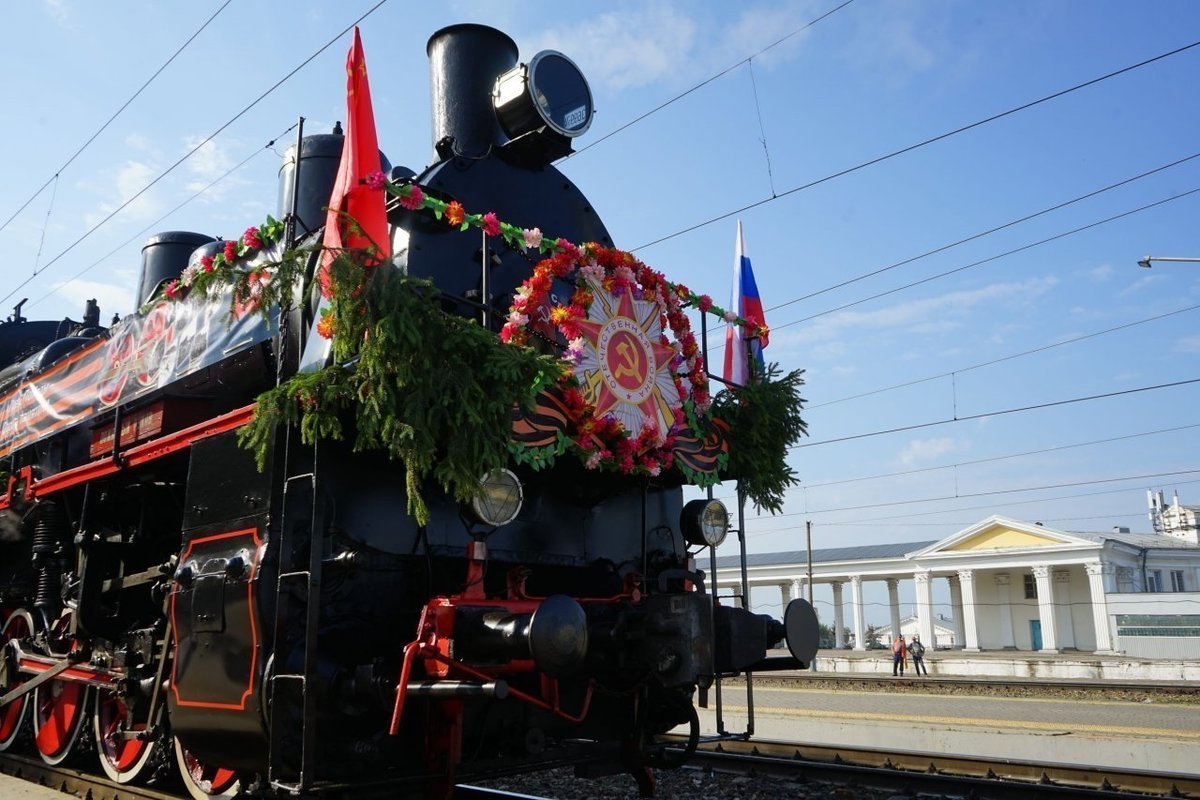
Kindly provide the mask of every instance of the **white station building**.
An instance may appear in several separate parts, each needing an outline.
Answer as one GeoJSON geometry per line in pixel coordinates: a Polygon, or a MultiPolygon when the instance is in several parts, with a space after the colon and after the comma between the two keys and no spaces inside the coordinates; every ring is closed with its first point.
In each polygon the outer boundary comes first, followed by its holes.
{"type": "MultiPolygon", "coordinates": [[[[887,584],[892,635],[917,631],[923,641],[973,652],[999,650],[1120,654],[1139,658],[1200,659],[1200,543],[1197,524],[1200,506],[1165,505],[1161,493],[1151,498],[1151,517],[1157,533],[1139,534],[1120,527],[1106,533],[1071,532],[994,515],[939,541],[813,550],[812,557],[813,584],[829,584],[833,597],[833,624],[838,649],[845,645],[843,630],[853,629],[853,650],[867,648],[863,586],[873,581],[887,584]],[[916,622],[902,625],[899,591],[902,581],[914,582],[916,622]],[[939,581],[947,582],[951,611],[947,620],[934,613],[934,586],[939,581]]],[[[807,597],[807,555],[805,551],[748,555],[747,572],[749,587],[778,587],[784,606],[794,597],[807,597]]],[[[737,557],[721,557],[715,583],[719,595],[742,595],[737,557]]]]}

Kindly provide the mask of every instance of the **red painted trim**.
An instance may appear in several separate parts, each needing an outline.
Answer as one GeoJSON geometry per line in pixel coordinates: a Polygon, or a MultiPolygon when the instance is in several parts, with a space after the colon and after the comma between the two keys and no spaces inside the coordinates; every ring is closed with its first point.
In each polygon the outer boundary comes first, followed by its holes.
{"type": "Polygon", "coordinates": [[[249,422],[253,415],[254,405],[248,405],[212,419],[141,444],[122,452],[122,464],[118,465],[107,457],[65,471],[31,483],[26,495],[35,497],[61,491],[73,486],[113,474],[124,468],[137,467],[187,448],[198,441],[233,430],[249,422]]]}
{"type": "MultiPolygon", "coordinates": [[[[171,689],[179,706],[211,709],[244,711],[249,697],[253,694],[259,645],[253,598],[254,572],[257,567],[262,540],[259,537],[257,528],[250,528],[197,538],[190,541],[188,547],[181,556],[180,563],[185,562],[196,545],[212,541],[250,536],[254,545],[250,571],[251,578],[247,583],[248,610],[252,639],[251,664],[247,687],[239,703],[218,703],[183,699],[179,693],[176,671],[179,663],[176,659],[172,665],[171,689]]],[[[177,594],[173,589],[171,597],[171,618],[174,646],[177,655],[179,642],[178,635],[179,627],[176,620],[175,601],[177,594]]]]}

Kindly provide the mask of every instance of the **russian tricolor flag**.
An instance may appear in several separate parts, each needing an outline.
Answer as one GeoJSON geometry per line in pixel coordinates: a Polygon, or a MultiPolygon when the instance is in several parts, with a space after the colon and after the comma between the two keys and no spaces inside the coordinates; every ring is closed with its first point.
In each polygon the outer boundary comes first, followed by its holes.
{"type": "MultiPolygon", "coordinates": [[[[752,271],[750,259],[746,254],[740,219],[737,224],[736,247],[731,298],[729,308],[736,311],[741,318],[765,327],[764,311],[752,271]]],[[[726,381],[744,385],[749,382],[748,355],[752,356],[757,362],[756,375],[762,375],[765,366],[761,349],[768,345],[768,337],[765,332],[761,339],[750,339],[752,352],[748,354],[743,327],[732,323],[727,326],[725,346],[723,377],[726,381]]]]}

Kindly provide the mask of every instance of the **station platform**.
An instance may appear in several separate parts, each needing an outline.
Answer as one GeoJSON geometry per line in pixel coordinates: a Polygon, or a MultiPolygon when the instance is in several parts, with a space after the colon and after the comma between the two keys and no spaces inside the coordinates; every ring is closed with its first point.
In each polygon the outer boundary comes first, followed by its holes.
{"type": "MultiPolygon", "coordinates": [[[[1061,652],[1001,650],[995,651],[967,652],[960,650],[926,650],[924,662],[931,676],[941,675],[961,677],[1033,678],[1070,680],[1159,681],[1200,681],[1200,661],[1187,661],[1131,658],[1123,655],[1067,651],[1061,652]]],[[[821,649],[816,656],[816,671],[840,674],[892,675],[892,658],[890,650],[868,650],[864,651],[821,649]]],[[[773,651],[772,655],[787,655],[786,650],[773,651]]]]}

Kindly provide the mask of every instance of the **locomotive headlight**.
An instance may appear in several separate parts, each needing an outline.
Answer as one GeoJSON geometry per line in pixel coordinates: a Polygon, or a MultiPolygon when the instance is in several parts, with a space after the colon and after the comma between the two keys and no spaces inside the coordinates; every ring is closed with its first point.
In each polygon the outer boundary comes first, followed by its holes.
{"type": "Polygon", "coordinates": [[[724,541],[729,529],[729,516],[726,507],[718,500],[697,499],[689,502],[685,505],[681,514],[681,528],[685,538],[691,544],[697,546],[718,546],[724,541]]]}
{"type": "Polygon", "coordinates": [[[589,128],[594,112],[592,96],[584,75],[571,60],[558,51],[546,50],[536,54],[527,65],[520,64],[497,77],[493,90],[493,105],[502,128],[511,140],[545,126],[561,136],[573,138],[583,134],[589,128]]]}
{"type": "Polygon", "coordinates": [[[491,526],[498,527],[509,523],[518,515],[523,503],[523,491],[519,478],[509,469],[498,469],[485,474],[480,480],[480,491],[471,501],[471,509],[474,515],[479,521],[491,526]]]}

